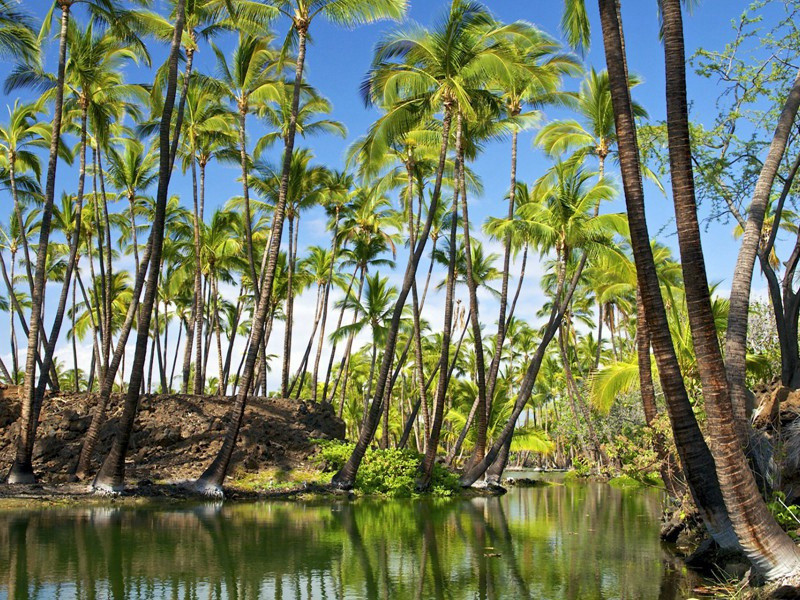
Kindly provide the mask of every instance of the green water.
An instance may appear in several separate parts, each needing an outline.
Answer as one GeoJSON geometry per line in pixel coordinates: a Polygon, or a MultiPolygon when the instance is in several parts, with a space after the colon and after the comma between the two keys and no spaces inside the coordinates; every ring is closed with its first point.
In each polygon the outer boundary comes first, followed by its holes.
{"type": "Polygon", "coordinates": [[[314,598],[455,598],[679,599],[692,596],[690,577],[657,538],[662,496],[654,490],[619,490],[603,484],[575,484],[512,490],[505,497],[439,501],[273,502],[245,504],[111,508],[57,509],[0,512],[0,598],[108,598],[119,599],[314,598]]]}

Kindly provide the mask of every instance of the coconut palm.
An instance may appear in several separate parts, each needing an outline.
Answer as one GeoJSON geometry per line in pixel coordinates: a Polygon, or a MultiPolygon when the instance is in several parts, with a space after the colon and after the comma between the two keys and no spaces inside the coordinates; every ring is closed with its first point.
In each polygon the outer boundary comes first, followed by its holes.
{"type": "MultiPolygon", "coordinates": [[[[48,34],[53,13],[57,5],[61,10],[58,63],[54,92],[54,105],[43,207],[41,218],[36,265],[33,278],[32,305],[26,361],[26,378],[20,429],[15,460],[7,477],[8,483],[29,483],[35,480],[30,462],[36,427],[36,390],[35,377],[39,340],[44,338],[41,319],[46,272],[46,262],[55,193],[55,181],[62,124],[68,37],[70,11],[76,0],[64,0],[53,4],[44,21],[41,35],[48,34]]],[[[90,0],[84,3],[94,18],[111,24],[118,30],[123,28],[130,22],[116,0],[90,0]]],[[[8,92],[31,81],[30,74],[37,74],[37,66],[19,65],[7,79],[5,88],[8,92]]],[[[17,19],[8,3],[4,2],[0,12],[18,25],[6,21],[4,28],[0,22],[0,29],[7,32],[10,25],[14,30],[19,25],[24,27],[25,21],[17,19]]],[[[5,44],[8,48],[8,39],[5,44]]]]}
{"type": "Polygon", "coordinates": [[[253,333],[242,375],[242,384],[233,409],[234,415],[219,454],[198,480],[198,487],[211,493],[219,493],[227,470],[242,420],[248,391],[264,335],[264,330],[280,248],[285,212],[290,170],[294,147],[300,96],[302,85],[308,32],[312,22],[321,16],[337,24],[351,26],[387,18],[398,19],[405,13],[406,0],[267,0],[266,5],[271,6],[290,19],[292,24],[289,34],[289,41],[297,35],[297,49],[290,121],[284,147],[279,196],[274,212],[272,232],[264,271],[253,321],[253,333]]]}
{"type": "MultiPolygon", "coordinates": [[[[710,447],[716,466],[717,476],[731,523],[743,550],[756,568],[769,579],[797,574],[800,569],[800,550],[776,522],[759,493],[753,474],[747,466],[737,421],[743,421],[744,401],[731,404],[736,395],[731,393],[715,324],[700,237],[689,136],[682,12],[680,0],[663,0],[661,4],[666,68],[666,98],[671,177],[688,312],[708,419],[710,447]]],[[[739,280],[734,281],[733,294],[738,293],[737,311],[743,310],[743,316],[729,317],[729,323],[745,329],[739,343],[746,335],[750,279],[759,242],[761,227],[771,185],[783,152],[779,142],[770,149],[779,151],[770,157],[772,175],[763,171],[764,180],[754,201],[752,220],[746,227],[740,260],[748,282],[742,281],[743,290],[737,287],[739,280]]],[[[784,145],[800,102],[798,93],[785,123],[784,145]]],[[[744,390],[744,343],[737,359],[743,364],[738,382],[744,390]]]]}
{"type": "Polygon", "coordinates": [[[93,483],[94,490],[118,493],[124,486],[125,457],[133,426],[144,376],[144,370],[151,316],[155,302],[160,269],[171,171],[170,148],[170,124],[176,95],[178,72],[178,56],[185,15],[185,0],[178,0],[175,29],[170,48],[167,87],[159,134],[159,175],[150,248],[149,266],[139,322],[133,363],[120,422],[110,450],[93,483]]]}

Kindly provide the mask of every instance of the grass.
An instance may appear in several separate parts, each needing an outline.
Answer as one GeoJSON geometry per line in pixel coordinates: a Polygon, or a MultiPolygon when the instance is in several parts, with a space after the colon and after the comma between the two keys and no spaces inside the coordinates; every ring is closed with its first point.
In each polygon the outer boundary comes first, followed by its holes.
{"type": "Polygon", "coordinates": [[[286,491],[309,485],[327,485],[331,481],[332,473],[325,473],[319,470],[305,468],[293,469],[283,469],[276,467],[262,470],[255,473],[236,473],[226,487],[245,492],[286,491]]]}

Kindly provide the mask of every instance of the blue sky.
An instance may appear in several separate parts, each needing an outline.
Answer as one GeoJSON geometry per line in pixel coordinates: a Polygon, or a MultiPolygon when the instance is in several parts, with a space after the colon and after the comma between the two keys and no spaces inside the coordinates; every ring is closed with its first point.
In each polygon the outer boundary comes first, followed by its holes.
{"type": "MultiPolygon", "coordinates": [[[[383,34],[399,26],[395,23],[383,22],[349,31],[318,20],[312,26],[313,43],[307,53],[307,79],[334,104],[332,117],[344,123],[349,131],[346,139],[326,135],[297,142],[299,146],[313,149],[316,163],[343,168],[345,149],[354,139],[364,133],[377,114],[364,106],[357,90],[370,64],[373,47],[383,34]]],[[[664,119],[663,49],[658,40],[656,1],[628,1],[622,3],[630,70],[640,76],[643,81],[634,94],[655,121],[664,119]]],[[[740,0],[704,0],[685,21],[686,48],[689,55],[700,46],[719,50],[732,38],[731,19],[741,13],[750,2],[740,0]]],[[[509,143],[497,142],[490,144],[472,167],[483,180],[484,194],[471,199],[471,218],[477,226],[489,216],[502,214],[509,174],[509,143]]],[[[501,21],[528,20],[557,38],[562,2],[556,1],[487,0],[486,4],[501,21]]],[[[727,289],[738,249],[729,224],[710,224],[704,238],[710,280],[722,283],[720,290],[727,289]]],[[[210,167],[206,196],[207,216],[232,195],[240,193],[237,167],[210,167]]],[[[715,82],[695,76],[690,70],[688,83],[693,118],[709,125],[713,119],[718,91],[715,82]]],[[[647,203],[651,234],[664,228],[660,241],[676,247],[670,224],[672,203],[652,186],[647,187],[647,203]]],[[[534,133],[525,133],[520,140],[518,178],[529,183],[543,174],[550,162],[530,145],[534,133]]],[[[430,25],[448,6],[444,0],[411,0],[408,18],[424,25],[430,25]]],[[[311,211],[303,217],[300,246],[327,243],[321,211],[311,211]]],[[[521,316],[532,317],[542,303],[536,275],[541,273],[535,258],[522,299],[521,316]]],[[[587,67],[605,68],[596,3],[589,2],[594,44],[583,58],[587,67]]],[[[299,329],[294,354],[302,352],[306,336],[301,320],[312,320],[313,291],[298,299],[299,329]]],[[[190,179],[176,170],[169,192],[180,195],[185,206],[191,206],[190,179]]],[[[207,44],[202,43],[194,65],[197,70],[212,74],[214,67],[213,54],[207,44]]],[[[61,164],[58,173],[59,190],[74,190],[78,170],[61,164]]],[[[425,312],[435,329],[439,329],[441,299],[434,296],[425,312]]],[[[41,21],[49,3],[37,0],[22,0],[22,4],[41,21]]],[[[150,43],[154,64],[160,64],[166,53],[166,48],[150,43]]],[[[249,122],[252,144],[264,130],[253,116],[249,122]]],[[[492,300],[487,296],[483,322],[494,323],[492,300]]],[[[0,204],[0,222],[8,223],[10,198],[0,204]]],[[[270,346],[277,353],[283,329],[277,324],[270,346]]],[[[132,70],[131,81],[146,81],[149,74],[145,69],[132,70]]],[[[57,45],[52,41],[48,47],[48,66],[54,66],[57,45]]],[[[609,212],[625,210],[621,199],[604,208],[609,212]]],[[[233,47],[232,35],[217,42],[224,51],[233,47]]],[[[547,111],[544,120],[566,116],[565,111],[547,111]]],[[[73,11],[79,20],[85,19],[85,9],[78,3],[73,11]]],[[[164,0],[155,0],[154,9],[163,14],[167,9],[164,0]]],[[[17,97],[32,97],[25,91],[4,98],[9,105],[17,97]]],[[[4,78],[12,65],[0,63],[0,78],[4,78]]],[[[281,37],[288,24],[279,20],[275,27],[281,37]]],[[[6,318],[0,321],[0,337],[7,334],[6,318]]],[[[567,81],[567,89],[577,89],[579,81],[567,81]]],[[[88,358],[89,347],[87,339],[83,355],[88,358]]],[[[403,266],[405,255],[397,256],[403,266]]],[[[490,248],[499,253],[500,246],[490,248]]]]}

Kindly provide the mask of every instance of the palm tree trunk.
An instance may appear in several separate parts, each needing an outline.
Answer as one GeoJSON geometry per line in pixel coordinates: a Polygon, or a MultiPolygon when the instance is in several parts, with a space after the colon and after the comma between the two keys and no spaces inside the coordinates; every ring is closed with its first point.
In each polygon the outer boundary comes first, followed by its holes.
{"type": "MultiPolygon", "coordinates": [[[[328,272],[328,279],[325,283],[325,289],[322,300],[322,318],[319,329],[319,339],[317,343],[317,351],[314,357],[314,370],[311,375],[311,398],[315,403],[317,400],[317,379],[319,375],[319,364],[322,357],[322,346],[325,342],[325,328],[328,318],[328,301],[330,297],[331,287],[333,284],[333,271],[336,265],[336,250],[338,245],[339,225],[339,207],[337,204],[333,225],[333,235],[331,235],[331,266],[328,272]]],[[[327,378],[325,382],[327,385],[327,378]]]]}
{"type": "Polygon", "coordinates": [[[288,237],[289,241],[288,258],[287,283],[287,294],[285,306],[285,323],[283,347],[283,354],[281,381],[281,398],[288,398],[289,394],[289,385],[291,354],[291,344],[293,320],[294,295],[293,290],[293,278],[295,266],[295,255],[296,253],[294,231],[294,216],[290,215],[288,218],[288,237]]]}
{"type": "Polygon", "coordinates": [[[243,308],[242,304],[243,294],[241,289],[238,298],[233,321],[230,325],[230,337],[227,350],[224,370],[223,387],[222,393],[226,396],[232,361],[233,350],[239,324],[243,308]]]}
{"type": "Polygon", "coordinates": [[[244,217],[245,223],[245,234],[247,255],[250,272],[250,276],[252,280],[256,295],[259,296],[259,280],[255,265],[253,240],[252,235],[252,215],[249,196],[248,171],[248,158],[246,144],[246,116],[248,111],[246,105],[239,106],[239,133],[240,157],[242,176],[243,196],[245,213],[244,217]]]}
{"type": "Polygon", "coordinates": [[[297,388],[295,399],[299,399],[301,393],[303,388],[305,378],[308,368],[308,362],[322,314],[323,309],[322,302],[325,284],[319,284],[315,304],[315,315],[311,333],[300,365],[289,389],[289,395],[291,395],[296,384],[297,388]]]}
{"type": "Polygon", "coordinates": [[[400,323],[405,302],[409,293],[432,226],[440,196],[452,116],[452,104],[448,100],[445,104],[442,127],[442,142],[438,159],[436,179],[425,225],[414,250],[410,255],[402,286],[399,292],[388,330],[384,354],[376,387],[376,395],[377,401],[373,401],[367,418],[361,427],[358,440],[350,457],[341,470],[334,475],[332,483],[341,488],[352,488],[360,463],[376,431],[380,415],[382,398],[389,375],[390,366],[396,344],[400,323]]]}
{"type": "Polygon", "coordinates": [[[35,483],[31,460],[36,425],[34,421],[35,399],[36,361],[42,323],[43,298],[45,283],[47,251],[50,231],[55,191],[55,181],[61,128],[69,14],[69,4],[62,4],[62,9],[59,45],[59,57],[54,109],[46,182],[44,204],[41,216],[39,240],[31,301],[31,311],[26,362],[26,371],[24,391],[15,456],[15,460],[7,476],[7,483],[35,483]]]}
{"type": "MultiPolygon", "coordinates": [[[[455,270],[457,241],[458,212],[459,194],[463,196],[464,188],[458,183],[454,187],[451,215],[451,224],[449,242],[448,268],[441,349],[439,360],[439,369],[440,375],[434,400],[434,409],[429,438],[426,443],[426,449],[415,486],[418,491],[423,491],[429,488],[439,443],[440,434],[445,410],[445,400],[448,384],[447,372],[449,364],[450,341],[453,325],[453,311],[456,274],[455,270]]],[[[461,169],[463,168],[461,115],[458,113],[455,135],[455,155],[454,175],[455,181],[460,183],[461,169]]],[[[478,409],[485,415],[485,404],[478,409]]]]}
{"type": "MultiPolygon", "coordinates": [[[[336,387],[334,387],[329,400],[327,391],[332,373],[338,343],[334,340],[330,353],[323,390],[323,402],[332,403],[336,392],[336,387]]],[[[348,288],[345,294],[345,298],[349,297],[360,266],[356,266],[351,276],[348,288]]],[[[342,302],[336,327],[335,326],[334,331],[339,329],[342,325],[345,311],[345,304],[342,302]]],[[[334,385],[337,386],[339,381],[338,377],[334,385]]],[[[338,375],[341,376],[341,370],[338,375]]]]}
{"type": "Polygon", "coordinates": [[[752,200],[747,213],[747,218],[731,286],[729,315],[725,341],[725,361],[735,425],[741,446],[746,446],[749,439],[748,427],[746,373],[747,331],[751,285],[754,266],[761,242],[764,219],[775,178],[780,167],[800,104],[800,72],[798,72],[778,120],[773,138],[754,190],[752,200]]]}
{"type": "MultiPolygon", "coordinates": [[[[526,370],[510,417],[493,444],[487,452],[483,460],[473,466],[462,475],[460,482],[462,486],[467,487],[475,483],[486,471],[499,456],[504,445],[508,443],[513,434],[518,419],[530,398],[531,394],[548,346],[554,337],[559,327],[577,286],[588,256],[583,253],[569,286],[565,286],[565,281],[561,278],[555,294],[552,309],[541,339],[526,370]]],[[[503,463],[498,470],[502,472],[505,466],[503,463]]]]}
{"type": "Polygon", "coordinates": [[[222,352],[221,331],[219,313],[219,298],[217,276],[212,274],[212,293],[214,305],[214,321],[218,360],[218,375],[217,396],[222,395],[222,389],[224,374],[223,356],[222,352]]]}
{"type": "Polygon", "coordinates": [[[662,387],[666,400],[676,445],[690,490],[708,530],[721,547],[734,550],[739,547],[727,513],[716,474],[714,460],[702,435],[689,400],[673,345],[652,253],[645,215],[638,146],[629,87],[625,72],[621,38],[621,26],[613,0],[599,0],[601,20],[619,150],[619,157],[638,283],[662,387]]]}
{"type": "Polygon", "coordinates": [[[697,217],[689,138],[682,14],[679,0],[662,0],[666,78],[667,122],[672,186],[689,318],[708,419],[710,447],[715,461],[717,475],[731,523],[742,548],[755,567],[769,579],[795,574],[800,570],[800,552],[791,539],[780,528],[764,503],[742,449],[731,404],[731,398],[714,322],[697,217]]]}
{"type": "Polygon", "coordinates": [[[22,209],[18,199],[18,194],[16,182],[16,172],[15,167],[16,157],[13,155],[9,157],[9,175],[13,204],[13,210],[18,224],[25,262],[26,275],[29,282],[29,288],[32,298],[33,294],[33,284],[34,280],[31,268],[32,262],[30,256],[30,251],[27,236],[27,230],[22,215],[22,209]]]}
{"type": "MultiPolygon", "coordinates": [[[[495,340],[495,346],[486,383],[486,390],[487,398],[493,398],[506,331],[506,315],[509,286],[510,262],[512,242],[510,230],[506,235],[504,241],[504,251],[501,290],[499,305],[498,328],[495,340]]],[[[515,128],[512,132],[511,145],[511,170],[507,219],[510,227],[514,217],[516,182],[518,132],[515,128]]]]}
{"type": "Polygon", "coordinates": [[[121,492],[124,487],[125,458],[138,405],[144,373],[151,314],[155,303],[161,261],[170,176],[170,125],[176,94],[179,50],[185,18],[185,0],[178,0],[176,23],[169,54],[167,88],[162,113],[159,136],[159,177],[152,233],[152,247],[147,278],[141,310],[140,324],[138,329],[133,363],[130,374],[129,385],[118,427],[112,446],[93,483],[94,490],[116,493],[121,492]]]}
{"type": "Polygon", "coordinates": [[[339,217],[340,207],[337,205],[335,210],[334,227],[332,235],[331,252],[331,262],[327,280],[325,285],[322,303],[322,314],[319,335],[312,376],[312,399],[315,403],[317,399],[318,376],[326,327],[330,290],[332,286],[333,276],[336,260],[336,254],[338,243],[338,237],[339,217]]]}
{"type": "MultiPolygon", "coordinates": [[[[278,202],[274,208],[272,233],[268,250],[269,256],[260,291],[257,295],[259,299],[253,319],[253,327],[250,345],[242,374],[242,381],[232,411],[232,418],[221,448],[211,465],[206,469],[197,482],[198,488],[211,495],[220,494],[223,483],[243,419],[248,393],[252,379],[259,350],[263,342],[265,321],[268,313],[273,282],[279,253],[285,214],[290,169],[295,137],[300,94],[302,84],[307,38],[307,23],[294,24],[298,35],[298,46],[291,112],[283,159],[282,171],[278,202]]],[[[258,290],[256,279],[253,286],[258,290]]]]}
{"type": "MultiPolygon", "coordinates": [[[[459,175],[463,221],[464,248],[466,260],[466,277],[470,303],[470,311],[473,334],[479,403],[477,417],[477,437],[472,461],[478,461],[484,457],[486,445],[487,427],[491,411],[492,397],[487,394],[486,375],[481,328],[479,314],[479,307],[477,295],[477,285],[474,278],[472,262],[470,232],[468,208],[464,170],[464,158],[462,149],[461,163],[462,167],[459,175]]],[[[461,126],[459,115],[459,127],[461,126]]]]}
{"type": "MultiPolygon", "coordinates": [[[[351,332],[348,337],[344,355],[342,359],[338,378],[331,395],[335,395],[340,380],[341,380],[340,399],[338,413],[340,419],[342,416],[349,376],[349,369],[353,344],[355,333],[351,332]]],[[[363,291],[366,273],[366,265],[361,265],[361,270],[359,282],[359,287],[357,295],[356,306],[360,305],[363,291]]],[[[354,311],[352,323],[354,325],[358,319],[358,309],[354,307],[354,311]]]]}

